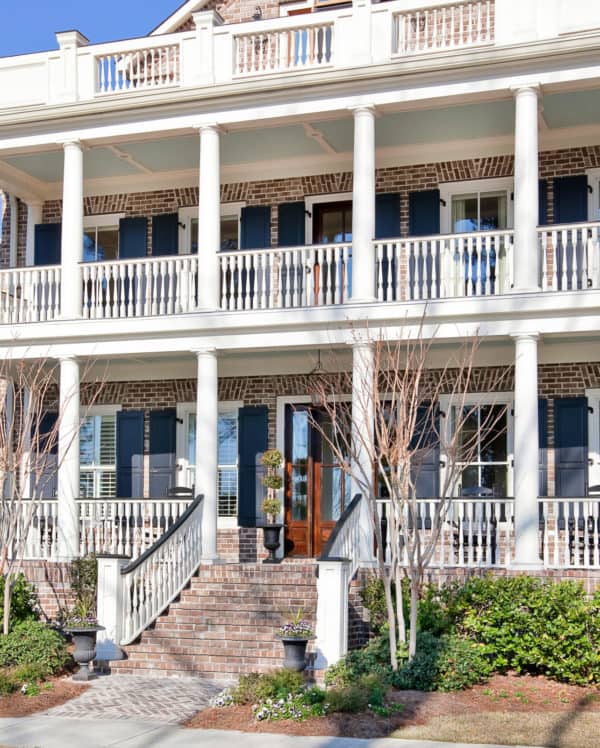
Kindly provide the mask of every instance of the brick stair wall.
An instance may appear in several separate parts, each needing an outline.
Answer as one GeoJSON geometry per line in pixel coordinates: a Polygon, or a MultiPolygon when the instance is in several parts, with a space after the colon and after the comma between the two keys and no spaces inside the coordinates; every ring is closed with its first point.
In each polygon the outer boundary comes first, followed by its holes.
{"type": "Polygon", "coordinates": [[[228,682],[243,673],[268,671],[282,666],[283,646],[274,636],[281,623],[300,609],[314,627],[316,619],[317,590],[314,562],[286,560],[281,565],[264,565],[260,563],[232,563],[201,567],[180,596],[137,641],[125,648],[127,659],[110,664],[114,673],[162,676],[200,676],[228,682]]]}

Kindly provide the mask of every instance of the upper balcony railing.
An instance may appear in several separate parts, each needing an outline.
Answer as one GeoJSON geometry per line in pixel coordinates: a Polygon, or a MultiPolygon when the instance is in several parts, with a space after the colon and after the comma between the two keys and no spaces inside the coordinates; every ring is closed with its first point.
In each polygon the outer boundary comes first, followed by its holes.
{"type": "MultiPolygon", "coordinates": [[[[514,276],[514,234],[510,229],[490,231],[374,240],[375,283],[374,296],[380,302],[406,302],[449,298],[488,297],[507,294],[520,284],[514,276]]],[[[220,307],[224,312],[340,305],[352,301],[353,247],[348,243],[220,252],[218,256],[220,268],[220,307]]],[[[190,313],[202,308],[202,299],[198,298],[198,276],[203,270],[198,254],[177,256],[85,263],[79,265],[82,300],[81,315],[83,319],[102,320],[150,317],[190,313]]],[[[600,289],[600,222],[538,227],[540,280],[540,290],[544,292],[600,289]]],[[[60,266],[0,270],[0,325],[50,321],[60,318],[61,270],[60,266]]]]}
{"type": "Polygon", "coordinates": [[[541,0],[528,0],[528,14],[520,13],[519,0],[467,0],[452,3],[447,0],[395,0],[373,4],[368,0],[354,0],[353,5],[302,16],[292,16],[224,25],[215,11],[194,13],[195,28],[177,33],[91,45],[77,31],[57,34],[60,48],[54,51],[0,59],[0,110],[25,105],[59,104],[127,96],[137,93],[222,84],[268,76],[386,64],[408,56],[422,58],[430,55],[485,46],[511,46],[516,40],[523,42],[557,38],[565,34],[596,29],[600,26],[600,10],[597,3],[572,3],[562,0],[550,4],[541,0]],[[535,8],[536,4],[539,24],[530,24],[528,19],[535,16],[535,8]]]}

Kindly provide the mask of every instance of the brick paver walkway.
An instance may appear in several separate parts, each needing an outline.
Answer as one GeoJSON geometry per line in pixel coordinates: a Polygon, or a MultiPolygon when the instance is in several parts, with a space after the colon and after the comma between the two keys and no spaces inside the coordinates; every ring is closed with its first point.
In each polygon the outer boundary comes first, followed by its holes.
{"type": "Polygon", "coordinates": [[[117,675],[109,675],[90,682],[91,688],[80,696],[62,705],[48,710],[47,715],[52,716],[87,719],[134,719],[173,724],[181,723],[190,717],[207,704],[210,698],[222,688],[208,680],[197,678],[150,678],[139,676],[117,675]]]}

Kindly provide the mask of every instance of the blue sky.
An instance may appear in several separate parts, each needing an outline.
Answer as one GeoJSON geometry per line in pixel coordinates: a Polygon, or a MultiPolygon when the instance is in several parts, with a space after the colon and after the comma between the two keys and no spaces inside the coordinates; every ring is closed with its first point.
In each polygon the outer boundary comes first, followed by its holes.
{"type": "Polygon", "coordinates": [[[54,49],[58,48],[53,34],[57,31],[77,29],[93,42],[101,42],[145,35],[181,5],[184,0],[75,0],[19,0],[15,3],[4,0],[9,6],[2,14],[0,25],[0,56],[5,56],[54,49]]]}

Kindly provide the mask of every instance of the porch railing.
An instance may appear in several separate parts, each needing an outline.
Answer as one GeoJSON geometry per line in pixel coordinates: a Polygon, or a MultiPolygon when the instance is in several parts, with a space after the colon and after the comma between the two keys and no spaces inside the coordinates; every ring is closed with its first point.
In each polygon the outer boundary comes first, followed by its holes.
{"type": "Polygon", "coordinates": [[[13,324],[31,322],[41,322],[56,319],[60,313],[60,286],[61,270],[60,266],[16,268],[5,270],[0,270],[0,324],[13,324]]]}
{"type": "Polygon", "coordinates": [[[102,319],[140,317],[183,313],[193,311],[197,308],[197,289],[198,255],[186,255],[178,257],[163,257],[80,264],[83,289],[83,316],[87,319],[102,319]]]}
{"type": "Polygon", "coordinates": [[[394,52],[399,55],[419,54],[492,44],[494,37],[494,15],[495,5],[493,0],[479,0],[474,2],[462,2],[418,8],[394,14],[394,35],[395,39],[394,52]]]}
{"type": "Polygon", "coordinates": [[[375,242],[376,268],[376,290],[378,301],[402,301],[502,294],[510,290],[512,283],[513,230],[496,231],[388,239],[375,242]]]}
{"type": "MultiPolygon", "coordinates": [[[[186,510],[191,500],[178,498],[162,499],[78,499],[79,523],[79,554],[83,556],[93,553],[119,554],[137,558],[171,527],[186,510]]],[[[27,536],[25,554],[28,559],[52,559],[58,556],[58,502],[54,499],[37,502],[27,536]]],[[[23,502],[23,515],[31,510],[27,502],[23,502]]]]}
{"type": "MultiPolygon", "coordinates": [[[[442,517],[439,535],[430,564],[431,568],[459,567],[482,568],[508,565],[514,553],[514,499],[488,500],[457,498],[450,503],[446,516],[442,517]]],[[[434,534],[435,510],[438,503],[436,499],[418,499],[417,504],[417,528],[421,533],[423,546],[431,542],[434,534]]],[[[387,518],[389,511],[389,500],[381,500],[377,502],[386,551],[385,558],[390,559],[390,539],[387,532],[387,518]]],[[[407,564],[407,554],[400,552],[401,563],[407,564]]]]}
{"type": "Polygon", "coordinates": [[[240,310],[299,307],[304,306],[342,304],[351,296],[352,262],[351,243],[303,246],[286,248],[228,252],[220,254],[221,272],[221,308],[225,310],[240,310]]]}
{"type": "Polygon", "coordinates": [[[541,287],[543,291],[552,290],[577,290],[589,288],[600,288],[600,222],[585,222],[585,223],[544,226],[538,229],[541,258],[541,287]]]}
{"type": "Polygon", "coordinates": [[[559,568],[600,568],[600,498],[561,499],[539,499],[540,511],[541,556],[545,566],[559,568]]]}
{"type": "Polygon", "coordinates": [[[114,94],[160,88],[181,84],[181,55],[179,39],[173,36],[178,42],[165,42],[161,37],[145,39],[143,45],[135,44],[134,40],[101,45],[95,50],[94,61],[96,75],[95,90],[96,95],[114,94]]]}

